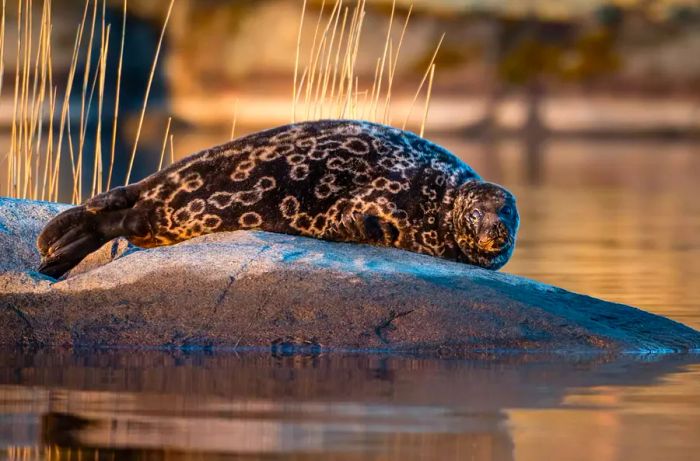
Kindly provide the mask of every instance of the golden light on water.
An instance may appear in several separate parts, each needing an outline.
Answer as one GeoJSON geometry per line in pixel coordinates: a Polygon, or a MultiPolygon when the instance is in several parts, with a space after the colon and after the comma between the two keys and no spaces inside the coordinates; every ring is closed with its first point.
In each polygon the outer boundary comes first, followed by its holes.
{"type": "Polygon", "coordinates": [[[487,179],[505,184],[517,197],[521,220],[519,239],[513,258],[503,270],[600,298],[632,305],[672,318],[700,329],[700,219],[700,204],[696,199],[700,186],[695,179],[700,175],[700,157],[693,144],[653,142],[552,141],[530,156],[521,143],[512,142],[483,146],[446,138],[440,141],[470,163],[487,179]],[[527,162],[534,162],[537,169],[529,171],[527,162]]]}
{"type": "Polygon", "coordinates": [[[452,459],[536,461],[546,458],[568,460],[682,460],[700,448],[696,427],[700,419],[700,365],[662,357],[617,362],[603,357],[582,357],[555,363],[533,357],[493,362],[432,360],[407,358],[333,355],[302,360],[255,355],[178,355],[160,352],[120,353],[108,352],[94,361],[59,353],[8,357],[0,367],[0,379],[4,383],[21,374],[25,385],[0,384],[0,433],[17,441],[2,448],[6,458],[12,461],[118,459],[133,455],[138,459],[215,459],[240,456],[258,460],[280,455],[283,459],[393,460],[452,459]]]}
{"type": "Polygon", "coordinates": [[[692,459],[689,447],[677,444],[677,440],[692,440],[697,438],[697,427],[692,425],[700,418],[699,400],[700,392],[700,365],[691,365],[682,373],[676,373],[665,377],[653,386],[614,387],[606,386],[570,390],[563,400],[561,410],[540,410],[514,409],[507,412],[513,433],[515,459],[528,460],[556,458],[565,453],[565,458],[572,461],[596,459],[602,461],[625,459],[649,460],[672,459],[692,459]]]}

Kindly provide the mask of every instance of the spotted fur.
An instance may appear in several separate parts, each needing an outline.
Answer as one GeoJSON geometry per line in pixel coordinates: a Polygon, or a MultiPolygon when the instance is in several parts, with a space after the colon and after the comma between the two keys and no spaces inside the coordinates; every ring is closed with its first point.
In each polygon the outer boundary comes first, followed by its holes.
{"type": "MultiPolygon", "coordinates": [[[[326,240],[386,245],[494,269],[500,268],[511,256],[518,224],[517,212],[512,194],[499,186],[485,182],[467,165],[445,149],[409,132],[369,122],[331,120],[294,124],[256,133],[190,156],[119,192],[111,191],[88,201],[85,206],[99,213],[110,200],[109,195],[133,199],[129,213],[148,222],[149,232],[127,235],[135,244],[148,247],[172,244],[208,233],[244,229],[254,229],[313,237],[326,240]],[[474,210],[479,210],[482,219],[476,221],[474,210]]],[[[40,248],[50,245],[40,240],[40,248]]]]}

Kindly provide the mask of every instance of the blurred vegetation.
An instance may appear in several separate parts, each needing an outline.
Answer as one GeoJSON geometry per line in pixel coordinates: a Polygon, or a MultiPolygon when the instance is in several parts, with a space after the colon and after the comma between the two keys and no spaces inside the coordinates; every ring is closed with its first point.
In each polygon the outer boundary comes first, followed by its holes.
{"type": "Polygon", "coordinates": [[[560,62],[560,72],[566,78],[577,81],[588,81],[614,73],[621,68],[622,59],[615,47],[615,41],[614,34],[608,29],[602,28],[582,35],[575,42],[568,56],[560,62]]]}
{"type": "MultiPolygon", "coordinates": [[[[447,42],[441,47],[439,52],[435,58],[434,62],[440,71],[447,71],[476,63],[483,59],[484,55],[483,49],[480,45],[476,43],[456,44],[447,42]]],[[[430,49],[413,62],[410,67],[411,71],[418,75],[422,75],[430,64],[435,50],[430,49]]]]}
{"type": "Polygon", "coordinates": [[[518,36],[505,46],[498,64],[498,74],[504,82],[514,85],[526,85],[534,81],[545,81],[552,80],[564,82],[586,83],[600,78],[610,76],[622,68],[622,57],[617,46],[618,29],[623,17],[621,9],[614,6],[603,6],[595,13],[596,23],[587,26],[547,27],[533,18],[523,24],[515,25],[522,30],[518,36]]]}
{"type": "MultiPolygon", "coordinates": [[[[637,88],[647,87],[656,78],[651,70],[655,66],[663,69],[664,78],[673,83],[675,75],[684,75],[681,85],[687,88],[689,80],[683,70],[693,65],[680,63],[671,68],[663,62],[663,45],[696,48],[687,37],[700,30],[700,4],[676,4],[655,0],[623,4],[610,1],[599,6],[554,8],[568,13],[562,16],[547,15],[546,2],[534,3],[529,14],[521,6],[512,10],[513,2],[485,2],[470,6],[455,2],[419,3],[413,10],[409,35],[417,29],[424,43],[404,47],[402,53],[407,64],[398,69],[414,79],[423,75],[435,49],[422,45],[437,42],[443,31],[447,34],[436,60],[439,72],[463,72],[466,79],[479,75],[488,85],[494,76],[501,82],[515,87],[526,85],[535,80],[563,84],[614,83],[619,75],[634,80],[637,88]],[[625,73],[628,62],[636,62],[634,69],[642,69],[646,74],[625,73]]],[[[250,18],[261,14],[263,4],[278,7],[285,13],[275,29],[270,29],[270,39],[291,41],[295,34],[280,32],[289,28],[289,23],[297,21],[296,16],[289,18],[289,4],[281,0],[240,0],[233,2],[210,0],[180,0],[188,6],[187,31],[179,45],[190,70],[198,74],[194,80],[212,85],[219,79],[231,82],[267,75],[285,69],[278,58],[273,67],[261,56],[257,62],[251,59],[223,60],[216,57],[230,52],[251,53],[252,46],[239,46],[247,40],[242,36],[241,25],[250,18]],[[204,45],[211,53],[201,53],[204,45]]],[[[395,15],[395,28],[399,28],[409,8],[409,1],[398,1],[394,9],[390,0],[367,3],[368,16],[387,19],[393,10],[395,15]]],[[[307,0],[308,27],[313,28],[313,19],[323,4],[328,12],[334,0],[307,0]]],[[[363,33],[374,41],[383,37],[384,31],[367,30],[363,33]]],[[[281,47],[292,63],[293,45],[283,43],[281,47]]],[[[134,9],[154,10],[146,4],[162,3],[167,0],[135,4],[134,9]]],[[[371,76],[374,66],[363,62],[360,72],[371,76]]]]}
{"type": "Polygon", "coordinates": [[[524,85],[536,80],[553,78],[565,81],[580,82],[585,82],[609,75],[620,69],[621,63],[621,57],[615,48],[614,35],[606,29],[599,29],[581,35],[569,46],[549,43],[530,37],[521,40],[511,49],[507,51],[499,65],[499,74],[503,81],[516,85],[524,85]]]}
{"type": "Polygon", "coordinates": [[[506,82],[517,85],[522,85],[553,75],[559,74],[561,58],[563,51],[559,46],[542,42],[531,36],[520,41],[511,49],[506,52],[499,65],[499,76],[506,82]]]}

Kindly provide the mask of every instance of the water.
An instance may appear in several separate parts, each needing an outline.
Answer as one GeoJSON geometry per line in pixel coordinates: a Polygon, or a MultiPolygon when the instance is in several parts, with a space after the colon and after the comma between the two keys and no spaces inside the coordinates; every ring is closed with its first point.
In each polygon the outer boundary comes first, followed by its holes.
{"type": "Polygon", "coordinates": [[[149,459],[422,460],[625,460],[695,460],[700,446],[700,364],[695,357],[653,357],[617,360],[599,356],[578,357],[482,357],[460,361],[357,355],[338,355],[275,357],[268,354],[219,354],[151,352],[101,352],[5,353],[0,364],[0,440],[10,459],[149,459]]]}
{"type": "MultiPolygon", "coordinates": [[[[700,452],[700,356],[609,357],[605,356],[484,356],[461,360],[369,355],[274,356],[264,353],[229,353],[133,351],[5,351],[0,353],[0,455],[12,459],[78,459],[453,460],[695,460],[700,452]]],[[[471,163],[484,177],[507,185],[517,195],[522,218],[521,236],[514,259],[503,269],[598,297],[635,305],[700,328],[700,151],[694,144],[649,141],[619,142],[554,141],[530,150],[513,141],[487,147],[451,137],[437,140],[471,163]]],[[[217,143],[219,139],[197,140],[197,146],[217,143]]],[[[182,136],[179,148],[194,150],[182,136]]]]}

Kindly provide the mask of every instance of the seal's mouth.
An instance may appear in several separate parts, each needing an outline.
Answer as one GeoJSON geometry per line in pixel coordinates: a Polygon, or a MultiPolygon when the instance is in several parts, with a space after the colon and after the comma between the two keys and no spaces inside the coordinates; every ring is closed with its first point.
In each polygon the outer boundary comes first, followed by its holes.
{"type": "Polygon", "coordinates": [[[488,252],[500,252],[506,247],[508,243],[507,239],[492,238],[486,237],[480,237],[477,242],[477,245],[480,250],[488,252]]]}

